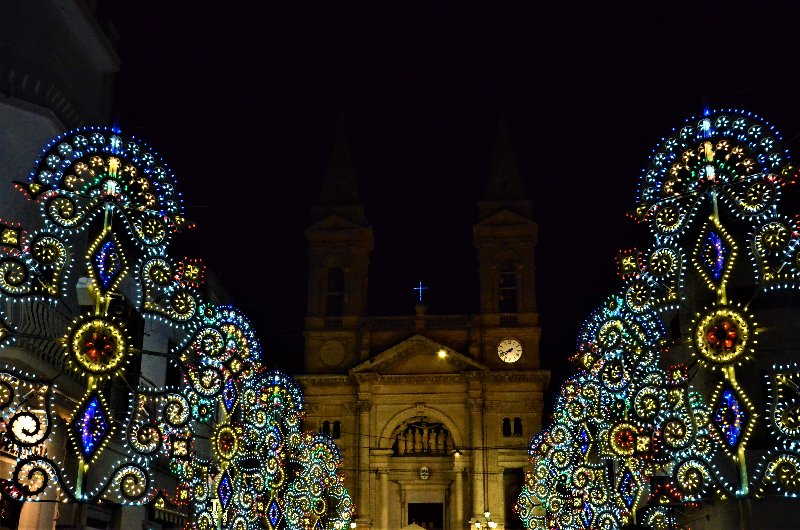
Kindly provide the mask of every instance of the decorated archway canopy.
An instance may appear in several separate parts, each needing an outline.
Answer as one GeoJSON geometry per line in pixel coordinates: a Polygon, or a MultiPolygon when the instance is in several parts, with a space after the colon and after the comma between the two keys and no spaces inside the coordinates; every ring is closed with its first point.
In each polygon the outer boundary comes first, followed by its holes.
{"type": "Polygon", "coordinates": [[[798,394],[800,367],[776,360],[796,350],[799,342],[781,343],[795,321],[797,308],[780,293],[800,288],[800,232],[796,212],[781,211],[781,194],[796,181],[797,174],[775,128],[750,112],[720,109],[689,120],[658,146],[641,178],[633,218],[650,226],[653,242],[647,250],[622,250],[617,259],[623,283],[583,324],[573,359],[581,371],[565,383],[558,397],[551,426],[531,440],[529,451],[533,468],[515,507],[528,529],[613,529],[634,522],[658,529],[676,528],[676,507],[695,507],[706,499],[800,494],[800,442],[798,394]],[[768,443],[766,450],[755,455],[748,451],[751,438],[758,432],[768,443]]]}
{"type": "Polygon", "coordinates": [[[11,301],[13,310],[1,318],[0,347],[26,349],[30,366],[44,368],[22,371],[18,365],[0,369],[0,433],[4,447],[19,455],[11,475],[2,480],[3,493],[21,501],[106,502],[178,507],[197,528],[344,528],[354,511],[337,469],[341,459],[334,442],[325,436],[300,432],[303,396],[289,377],[264,371],[260,344],[247,318],[234,307],[213,304],[204,286],[205,268],[199,259],[173,259],[167,251],[173,235],[188,226],[173,175],[162,159],[143,142],[112,129],[85,128],[64,134],[46,146],[28,181],[15,184],[39,210],[41,227],[29,233],[16,223],[0,221],[0,307],[11,301]],[[166,464],[170,472],[154,472],[166,464]]]}

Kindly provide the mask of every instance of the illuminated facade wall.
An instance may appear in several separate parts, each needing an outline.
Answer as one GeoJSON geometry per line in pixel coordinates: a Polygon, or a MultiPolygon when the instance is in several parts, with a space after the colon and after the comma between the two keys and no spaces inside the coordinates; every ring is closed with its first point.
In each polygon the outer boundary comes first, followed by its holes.
{"type": "Polygon", "coordinates": [[[424,305],[418,303],[413,314],[374,317],[365,313],[369,253],[373,245],[372,232],[359,201],[347,148],[341,131],[324,188],[337,191],[335,195],[323,191],[322,206],[315,211],[317,222],[306,231],[309,247],[309,293],[305,335],[305,374],[297,377],[307,397],[306,427],[335,435],[343,456],[343,472],[354,502],[359,526],[381,529],[399,528],[414,522],[433,528],[461,529],[487,511],[498,527],[517,528],[522,523],[510,510],[526,459],[526,438],[542,427],[542,394],[548,384],[549,372],[540,369],[538,314],[536,310],[533,257],[537,233],[516,172],[505,131],[501,130],[485,200],[480,205],[479,221],[473,228],[474,242],[478,250],[481,310],[477,315],[430,315],[424,305]]]}

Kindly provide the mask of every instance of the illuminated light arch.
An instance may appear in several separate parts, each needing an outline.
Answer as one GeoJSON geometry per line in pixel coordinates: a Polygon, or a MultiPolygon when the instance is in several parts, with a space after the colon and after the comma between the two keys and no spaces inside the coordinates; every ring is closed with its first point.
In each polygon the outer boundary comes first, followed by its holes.
{"type": "Polygon", "coordinates": [[[318,508],[321,495],[333,503],[335,514],[318,519],[323,530],[347,529],[354,509],[337,468],[342,459],[333,441],[299,431],[304,398],[292,378],[263,369],[261,345],[247,317],[235,307],[212,304],[200,290],[206,275],[201,260],[186,258],[175,260],[167,252],[172,234],[187,225],[170,168],[145,144],[114,129],[86,127],[65,133],[46,146],[27,182],[15,184],[39,209],[45,227],[29,235],[16,223],[0,221],[0,336],[3,357],[17,366],[0,367],[0,421],[7,423],[4,438],[19,455],[9,479],[0,482],[4,492],[17,500],[139,505],[153,503],[158,508],[179,509],[202,527],[248,528],[267,512],[252,502],[251,487],[268,488],[268,499],[285,511],[291,509],[284,484],[270,485],[259,479],[297,460],[317,469],[305,477],[299,496],[318,508]],[[128,311],[136,311],[152,333],[162,333],[176,344],[162,354],[176,371],[177,380],[161,386],[135,378],[117,386],[118,399],[108,399],[107,388],[128,375],[129,360],[145,353],[128,331],[135,328],[128,311]],[[271,425],[286,424],[283,434],[292,451],[268,462],[247,460],[253,442],[262,442],[258,414],[248,415],[247,401],[263,386],[283,385],[285,395],[267,396],[271,425]],[[9,301],[54,311],[36,313],[35,318],[62,318],[53,325],[8,322],[3,309],[9,301]],[[79,292],[81,310],[64,304],[73,268],[88,277],[88,287],[79,292]],[[56,431],[69,440],[68,464],[45,451],[56,431]],[[65,367],[83,391],[70,388],[67,400],[53,382],[65,367]],[[32,361],[29,342],[46,344],[48,367],[32,361]],[[200,458],[194,438],[210,431],[211,459],[200,458]],[[216,503],[250,509],[248,520],[220,511],[216,503]],[[154,467],[153,461],[166,461],[168,471],[154,467]],[[240,479],[245,472],[253,475],[250,484],[240,479]],[[56,409],[66,415],[67,421],[56,419],[56,409]]]}
{"type": "Polygon", "coordinates": [[[553,423],[532,440],[528,450],[534,469],[528,474],[516,508],[527,527],[538,530],[572,530],[629,524],[633,512],[640,510],[646,520],[657,525],[670,524],[672,504],[692,506],[706,498],[755,497],[774,494],[800,496],[800,402],[794,390],[800,382],[797,366],[773,366],[767,380],[766,412],[748,394],[762,389],[744,374],[749,360],[764,362],[760,334],[770,334],[773,315],[753,300],[776,289],[800,289],[800,230],[796,217],[779,212],[781,191],[797,181],[798,169],[791,163],[775,128],[749,112],[721,109],[690,119],[657,147],[640,180],[634,219],[650,225],[654,245],[641,253],[623,250],[618,259],[628,259],[620,273],[625,283],[597,310],[590,314],[580,331],[577,352],[572,358],[584,371],[566,382],[556,400],[553,423]],[[762,421],[771,429],[776,446],[765,451],[753,473],[752,453],[746,452],[749,435],[762,421]],[[618,471],[613,481],[599,475],[592,482],[582,470],[592,468],[597,459],[613,461],[618,471]],[[660,323],[680,312],[684,326],[667,333],[660,323]],[[728,285],[734,280],[742,287],[751,271],[754,297],[728,285]],[[672,341],[668,362],[687,361],[667,367],[663,351],[672,341]],[[703,374],[703,385],[692,382],[695,371],[703,374]],[[751,260],[742,259],[746,248],[751,260]],[[644,259],[634,264],[633,255],[644,259]]]}

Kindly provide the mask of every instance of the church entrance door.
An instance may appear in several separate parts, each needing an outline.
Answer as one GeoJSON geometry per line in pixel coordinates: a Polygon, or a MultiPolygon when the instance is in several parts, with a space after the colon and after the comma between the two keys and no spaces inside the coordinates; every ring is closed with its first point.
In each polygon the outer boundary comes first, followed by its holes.
{"type": "Polygon", "coordinates": [[[414,523],[428,530],[444,530],[444,505],[441,503],[408,503],[408,519],[409,524],[414,523]]]}

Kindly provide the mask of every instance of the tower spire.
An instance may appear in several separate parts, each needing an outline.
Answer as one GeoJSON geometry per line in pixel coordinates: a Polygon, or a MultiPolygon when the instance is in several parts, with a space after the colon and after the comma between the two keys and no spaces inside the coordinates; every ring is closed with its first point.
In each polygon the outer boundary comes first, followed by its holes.
{"type": "Polygon", "coordinates": [[[479,204],[479,217],[483,219],[496,212],[503,209],[508,209],[526,217],[530,218],[532,214],[530,201],[527,197],[526,191],[520,176],[512,142],[506,114],[501,110],[497,117],[496,135],[491,157],[490,169],[484,198],[479,204]]]}
{"type": "Polygon", "coordinates": [[[315,221],[332,214],[337,214],[357,224],[366,225],[367,221],[358,191],[356,177],[351,157],[351,152],[348,138],[345,115],[340,113],[337,124],[333,146],[327,171],[324,178],[321,194],[317,204],[312,209],[312,215],[315,221]]]}

